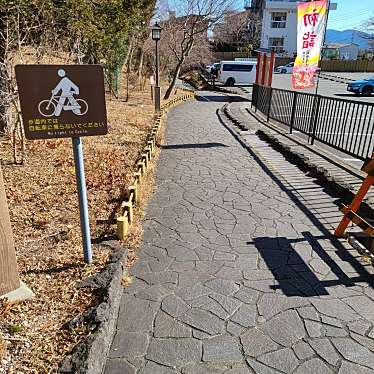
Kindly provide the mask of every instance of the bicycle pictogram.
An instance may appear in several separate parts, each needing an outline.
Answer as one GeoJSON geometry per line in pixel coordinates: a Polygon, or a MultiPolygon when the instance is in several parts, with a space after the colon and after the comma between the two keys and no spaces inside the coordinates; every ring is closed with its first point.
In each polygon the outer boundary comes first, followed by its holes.
{"type": "Polygon", "coordinates": [[[79,95],[79,87],[67,77],[65,70],[59,68],[58,74],[62,79],[58,84],[52,91],[51,99],[46,99],[39,102],[38,106],[38,110],[41,115],[45,117],[60,116],[63,110],[66,111],[71,111],[78,116],[81,116],[87,113],[88,109],[88,105],[86,101],[82,99],[76,99],[73,95],[79,95]],[[60,95],[57,94],[61,91],[60,95]]]}

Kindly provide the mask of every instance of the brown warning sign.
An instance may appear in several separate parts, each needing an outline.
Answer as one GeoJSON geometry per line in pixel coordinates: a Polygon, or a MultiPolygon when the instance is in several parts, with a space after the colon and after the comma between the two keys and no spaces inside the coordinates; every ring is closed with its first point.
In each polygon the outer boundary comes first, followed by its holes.
{"type": "Polygon", "coordinates": [[[40,139],[104,135],[107,134],[107,122],[103,68],[98,65],[17,65],[15,69],[26,139],[40,139]]]}

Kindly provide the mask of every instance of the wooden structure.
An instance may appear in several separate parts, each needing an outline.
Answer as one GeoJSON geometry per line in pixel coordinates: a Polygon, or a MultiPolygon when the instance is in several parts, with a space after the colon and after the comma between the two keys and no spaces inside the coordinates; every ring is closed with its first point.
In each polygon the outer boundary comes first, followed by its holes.
{"type": "Polygon", "coordinates": [[[344,215],[344,217],[335,231],[335,236],[339,237],[343,236],[350,222],[354,223],[362,229],[368,236],[374,237],[374,227],[364,219],[359,216],[357,212],[362,202],[370,188],[374,182],[374,152],[372,158],[367,160],[364,164],[361,170],[362,170],[368,174],[354,198],[351,204],[348,206],[343,205],[341,209],[344,215]]]}
{"type": "Polygon", "coordinates": [[[272,79],[274,67],[275,59],[275,55],[274,51],[266,52],[267,51],[261,52],[263,51],[258,50],[257,60],[256,79],[255,83],[259,85],[271,87],[272,85],[272,79]]]}
{"type": "Polygon", "coordinates": [[[20,284],[13,237],[12,233],[9,213],[7,204],[4,184],[2,172],[0,167],[0,297],[19,288],[20,284]]]}

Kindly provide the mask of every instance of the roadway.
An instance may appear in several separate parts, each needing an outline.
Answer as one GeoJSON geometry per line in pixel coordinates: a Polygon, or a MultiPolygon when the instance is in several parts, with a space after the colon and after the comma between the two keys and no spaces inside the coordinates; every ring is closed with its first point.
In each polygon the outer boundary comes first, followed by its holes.
{"type": "MultiPolygon", "coordinates": [[[[318,92],[320,95],[325,96],[344,99],[349,100],[353,100],[363,102],[370,102],[374,103],[374,94],[370,97],[366,97],[358,96],[347,91],[347,83],[342,83],[329,80],[321,78],[319,83],[318,92]]],[[[293,90],[291,82],[291,74],[273,74],[273,87],[282,89],[293,90]]],[[[328,74],[332,76],[342,77],[343,78],[356,80],[360,79],[364,79],[374,75],[374,73],[352,73],[330,72],[325,74],[328,74]]],[[[309,93],[315,93],[315,88],[310,89],[306,89],[301,92],[309,93]]]]}
{"type": "MultiPolygon", "coordinates": [[[[326,142],[350,151],[354,154],[358,154],[365,155],[370,154],[373,148],[373,138],[372,134],[373,126],[373,108],[358,104],[369,102],[374,104],[374,96],[368,97],[357,96],[346,91],[347,83],[344,83],[321,78],[319,82],[318,93],[323,96],[338,99],[350,100],[357,103],[356,104],[343,101],[338,102],[330,100],[322,99],[320,107],[317,126],[316,137],[326,142]]],[[[272,87],[293,90],[291,86],[291,74],[275,74],[272,87]]],[[[304,118],[299,118],[295,121],[303,127],[306,119],[309,122],[313,104],[311,100],[302,100],[300,97],[299,104],[310,108],[306,110],[300,109],[296,111],[304,118]]],[[[328,73],[330,78],[335,76],[347,79],[364,79],[372,75],[372,73],[328,73]]],[[[315,88],[304,90],[303,92],[314,93],[316,92],[315,88]]],[[[351,155],[347,160],[356,162],[351,155]]]]}
{"type": "MultiPolygon", "coordinates": [[[[343,83],[321,78],[319,82],[318,93],[323,96],[333,97],[339,99],[352,100],[362,102],[370,102],[374,103],[374,95],[367,97],[358,96],[347,91],[347,83],[343,83]]],[[[272,87],[281,89],[290,90],[293,91],[291,79],[291,74],[274,74],[272,87]]],[[[374,75],[374,73],[354,73],[331,72],[327,73],[324,73],[329,75],[353,80],[364,79],[374,75]]],[[[241,86],[241,89],[247,94],[251,94],[252,90],[251,86],[241,86]]],[[[317,92],[315,88],[309,88],[298,92],[313,93],[317,92]]]]}

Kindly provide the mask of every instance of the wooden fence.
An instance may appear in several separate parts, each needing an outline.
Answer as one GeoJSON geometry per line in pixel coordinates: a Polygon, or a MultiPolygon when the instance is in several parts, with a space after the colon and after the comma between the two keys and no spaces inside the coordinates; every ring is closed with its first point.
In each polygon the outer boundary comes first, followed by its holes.
{"type": "Polygon", "coordinates": [[[356,61],[334,60],[327,60],[321,62],[321,70],[328,72],[374,72],[374,61],[356,61]]]}
{"type": "MultiPolygon", "coordinates": [[[[326,60],[321,62],[321,67],[322,71],[331,72],[374,72],[374,61],[367,61],[359,60],[355,61],[335,60],[326,60]]],[[[213,52],[214,62],[217,62],[225,60],[233,60],[236,58],[251,58],[256,59],[256,55],[252,56],[247,53],[239,52],[213,52]]],[[[294,58],[282,57],[276,57],[275,67],[288,64],[290,62],[294,61],[294,58]]]]}

